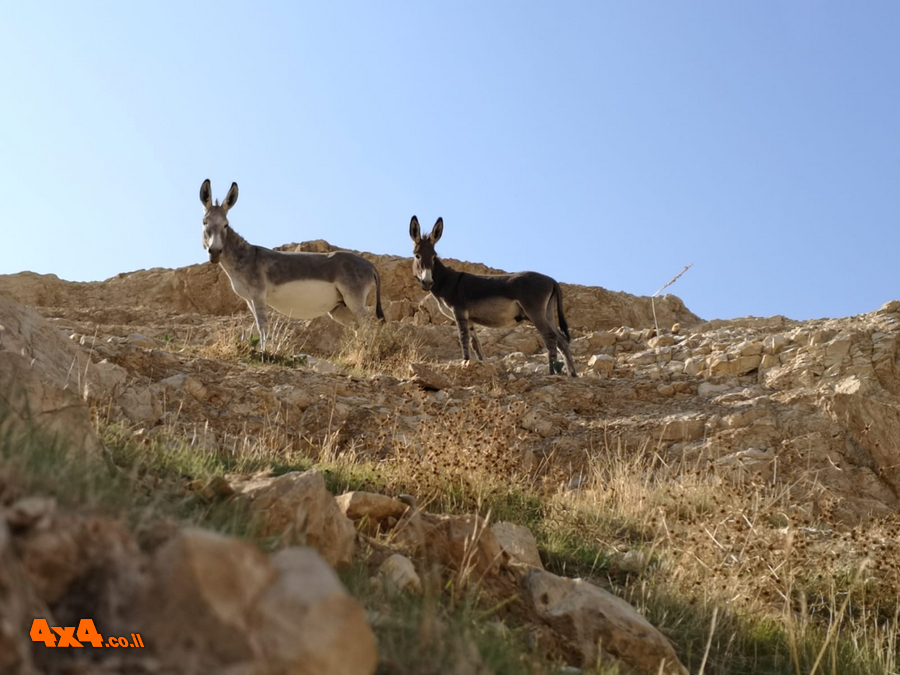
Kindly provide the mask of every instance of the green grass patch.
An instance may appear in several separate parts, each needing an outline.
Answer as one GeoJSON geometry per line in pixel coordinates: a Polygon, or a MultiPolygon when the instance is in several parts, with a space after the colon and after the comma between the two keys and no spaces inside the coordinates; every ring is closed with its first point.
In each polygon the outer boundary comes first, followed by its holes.
{"type": "Polygon", "coordinates": [[[446,674],[521,675],[553,675],[563,672],[561,664],[550,661],[530,647],[525,629],[509,627],[497,614],[497,608],[483,608],[475,591],[458,598],[449,586],[428,588],[422,597],[403,595],[388,597],[369,582],[369,573],[364,565],[358,565],[340,575],[347,588],[368,610],[378,643],[379,659],[378,675],[442,675],[446,674]]]}
{"type": "Polygon", "coordinates": [[[209,500],[185,487],[192,476],[211,475],[215,472],[214,461],[175,448],[163,449],[161,445],[140,446],[123,442],[121,436],[112,432],[104,434],[105,452],[100,458],[73,455],[61,441],[30,427],[21,433],[0,435],[0,462],[10,477],[5,485],[6,499],[35,494],[54,497],[62,507],[98,513],[125,520],[139,533],[161,519],[176,519],[180,524],[203,526],[223,533],[253,538],[254,528],[251,515],[240,502],[224,500],[209,500]]]}

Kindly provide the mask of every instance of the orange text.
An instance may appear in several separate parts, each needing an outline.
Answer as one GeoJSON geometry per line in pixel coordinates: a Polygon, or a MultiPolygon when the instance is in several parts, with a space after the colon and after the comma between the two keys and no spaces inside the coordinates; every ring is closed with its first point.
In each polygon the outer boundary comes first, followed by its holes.
{"type": "Polygon", "coordinates": [[[44,642],[47,647],[83,647],[85,642],[94,647],[145,647],[140,634],[133,633],[128,637],[116,637],[110,636],[105,640],[97,631],[92,619],[82,619],[77,627],[71,626],[65,627],[49,626],[47,619],[34,619],[30,633],[31,639],[36,642],[44,642]]]}

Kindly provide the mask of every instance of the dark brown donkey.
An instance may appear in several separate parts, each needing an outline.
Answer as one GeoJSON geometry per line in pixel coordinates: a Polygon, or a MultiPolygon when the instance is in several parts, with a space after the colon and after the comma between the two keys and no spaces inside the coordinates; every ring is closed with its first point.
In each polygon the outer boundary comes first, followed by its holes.
{"type": "Polygon", "coordinates": [[[561,290],[558,282],[548,276],[530,271],[513,274],[491,275],[478,275],[454,270],[444,265],[433,248],[443,233],[443,218],[438,218],[430,234],[422,236],[417,217],[413,216],[410,223],[410,235],[414,243],[413,273],[424,290],[431,291],[443,313],[457,322],[464,361],[470,359],[469,344],[470,339],[479,361],[484,358],[473,324],[491,327],[509,326],[527,319],[536,326],[549,352],[550,373],[554,373],[557,347],[562,351],[569,376],[577,376],[569,345],[569,334],[563,311],[561,290]],[[558,314],[559,328],[554,324],[553,313],[554,308],[558,314]]]}

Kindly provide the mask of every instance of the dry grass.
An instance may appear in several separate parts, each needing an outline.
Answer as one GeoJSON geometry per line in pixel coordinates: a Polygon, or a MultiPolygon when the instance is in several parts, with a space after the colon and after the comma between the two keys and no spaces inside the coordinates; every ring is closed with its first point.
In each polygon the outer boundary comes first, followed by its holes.
{"type": "MultiPolygon", "coordinates": [[[[537,537],[547,568],[561,574],[587,576],[630,600],[674,642],[683,662],[693,671],[709,674],[768,673],[891,674],[898,670],[898,607],[900,603],[900,519],[879,521],[851,530],[829,523],[827,511],[817,523],[798,518],[797,494],[823,492],[812,476],[791,486],[731,472],[701,458],[688,462],[673,459],[649,443],[637,448],[598,436],[588,454],[591,459],[579,489],[568,489],[552,457],[536,458],[527,450],[528,435],[518,426],[525,410],[520,402],[464,396],[448,398],[442,409],[432,409],[411,432],[395,422],[401,411],[349,444],[339,443],[337,429],[323,438],[315,456],[333,492],[362,488],[387,494],[413,493],[422,508],[437,512],[478,513],[492,520],[507,520],[529,526],[537,537]],[[645,563],[636,568],[623,565],[624,555],[634,550],[645,563]]],[[[172,477],[201,487],[215,476],[235,471],[306,469],[313,461],[287,448],[283,428],[273,423],[269,432],[206,448],[202,442],[176,442],[185,430],[172,427],[168,443],[155,442],[142,450],[141,472],[172,477]]],[[[385,353],[378,348],[384,328],[375,327],[371,342],[358,334],[348,341],[357,364],[385,364],[385,353]]],[[[410,635],[387,630],[402,652],[410,635]]]]}
{"type": "MultiPolygon", "coordinates": [[[[517,426],[525,410],[508,397],[486,400],[459,392],[440,409],[428,408],[414,431],[394,422],[403,410],[345,445],[336,432],[327,434],[308,457],[293,450],[281,424],[272,423],[270,432],[220,439],[213,450],[203,445],[201,432],[171,427],[166,445],[153,441],[119,462],[141,465],[142,475],[166,476],[187,485],[233,471],[308,469],[315,456],[333,491],[367,489],[388,494],[413,493],[423,508],[441,512],[473,513],[530,526],[537,538],[547,567],[556,573],[588,576],[630,600],[673,641],[684,663],[694,672],[710,674],[785,673],[895,674],[900,670],[900,646],[897,639],[900,596],[900,518],[875,521],[856,528],[844,528],[830,518],[827,494],[810,474],[791,484],[727,470],[699,457],[689,462],[669,455],[650,442],[634,448],[598,434],[588,453],[591,459],[580,489],[568,489],[553,457],[537,457],[527,451],[529,436],[517,426]],[[817,520],[810,520],[797,505],[811,493],[823,507],[817,520]],[[630,551],[647,563],[634,568],[622,563],[630,551]]],[[[370,323],[357,331],[345,331],[338,362],[351,372],[406,377],[409,362],[420,360],[419,346],[409,325],[370,323]]],[[[235,320],[203,349],[208,357],[256,363],[244,322],[235,320]]],[[[273,332],[269,351],[286,365],[303,347],[286,323],[273,332]]],[[[408,627],[385,629],[399,653],[415,647],[408,627]]],[[[420,655],[430,666],[402,672],[440,672],[430,653],[420,655]]],[[[443,620],[448,627],[456,620],[444,612],[443,620]]]]}
{"type": "Polygon", "coordinates": [[[351,483],[389,494],[409,493],[417,497],[420,507],[439,512],[474,513],[485,515],[490,511],[494,520],[504,518],[502,503],[507,500],[533,500],[532,495],[544,490],[543,485],[550,482],[550,474],[529,460],[526,453],[515,451],[527,434],[517,424],[522,415],[523,403],[494,401],[486,404],[480,398],[450,401],[439,415],[428,415],[413,432],[399,432],[390,418],[379,428],[362,437],[347,451],[326,458],[346,476],[346,484],[337,486],[351,488],[351,483]],[[378,459],[373,459],[367,449],[377,449],[378,459]]]}
{"type": "Polygon", "coordinates": [[[270,320],[265,354],[260,350],[259,340],[254,321],[243,316],[233,316],[205,342],[195,346],[185,346],[199,355],[209,358],[258,364],[266,363],[289,367],[303,365],[305,340],[299,336],[298,323],[274,313],[270,320]]]}
{"type": "Polygon", "coordinates": [[[208,358],[259,365],[266,364],[287,367],[302,367],[306,364],[307,352],[330,361],[350,372],[365,376],[385,374],[400,378],[408,376],[408,366],[410,362],[423,360],[420,353],[421,342],[414,328],[397,322],[382,323],[372,319],[356,329],[343,327],[342,334],[334,350],[324,353],[311,349],[307,339],[308,322],[298,322],[273,314],[270,323],[266,352],[262,353],[252,318],[241,316],[232,317],[206,340],[197,344],[186,344],[179,347],[208,358]]]}
{"type": "MultiPolygon", "coordinates": [[[[637,449],[605,444],[592,453],[591,477],[581,490],[559,493],[549,502],[552,537],[544,544],[564,549],[577,530],[579,538],[612,551],[606,579],[673,638],[687,665],[704,662],[705,673],[781,672],[894,673],[897,668],[897,608],[900,601],[900,571],[896,564],[900,550],[900,519],[872,523],[868,527],[842,531],[822,522],[814,526],[794,522],[787,516],[793,495],[805,488],[754,481],[736,483],[705,463],[689,465],[667,463],[650,445],[637,449]],[[616,568],[622,553],[637,549],[650,564],[643,569],[626,573],[616,568]]],[[[807,490],[821,490],[811,476],[807,490]]]]}
{"type": "Polygon", "coordinates": [[[386,374],[401,378],[408,377],[408,364],[421,360],[421,343],[414,329],[408,325],[397,322],[382,323],[377,321],[370,321],[355,330],[346,330],[335,362],[350,371],[367,376],[379,374],[386,374]]]}
{"type": "Polygon", "coordinates": [[[365,488],[392,494],[412,492],[431,510],[464,513],[477,512],[494,520],[509,520],[530,526],[537,537],[548,568],[561,574],[586,575],[630,600],[673,640],[685,664],[694,672],[715,673],[896,673],[898,665],[898,607],[900,603],[900,571],[895,564],[900,552],[900,518],[846,531],[821,523],[793,522],[792,502],[802,491],[822,492],[812,476],[806,485],[784,485],[727,475],[702,459],[690,464],[669,461],[649,443],[636,449],[601,439],[592,450],[588,475],[578,490],[561,489],[561,476],[555,476],[552,462],[526,467],[520,449],[522,440],[517,405],[458,401],[405,437],[382,429],[392,452],[378,463],[353,450],[331,457],[337,489],[365,488]],[[635,550],[644,564],[636,569],[623,565],[624,555],[635,550]]]}

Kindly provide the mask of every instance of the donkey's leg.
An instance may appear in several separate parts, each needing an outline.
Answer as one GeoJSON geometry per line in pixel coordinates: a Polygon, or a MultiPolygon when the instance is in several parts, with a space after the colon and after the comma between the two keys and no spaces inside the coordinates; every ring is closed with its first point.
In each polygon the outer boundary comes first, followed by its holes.
{"type": "Polygon", "coordinates": [[[471,341],[471,344],[475,351],[477,357],[480,361],[484,361],[484,357],[478,337],[477,337],[474,324],[469,326],[469,333],[471,341]]]}
{"type": "Polygon", "coordinates": [[[454,311],[455,319],[458,327],[460,343],[462,348],[463,360],[467,362],[470,360],[469,341],[468,319],[462,312],[454,311]]]}
{"type": "Polygon", "coordinates": [[[563,355],[565,361],[568,374],[573,377],[577,377],[577,373],[575,367],[573,358],[571,353],[569,341],[562,332],[561,330],[555,329],[557,336],[557,341],[559,348],[563,355]]]}
{"type": "Polygon", "coordinates": [[[264,354],[266,350],[268,320],[267,319],[267,307],[264,300],[257,298],[246,301],[254,317],[260,337],[260,348],[264,354]]]}
{"type": "MultiPolygon", "coordinates": [[[[553,314],[555,306],[555,296],[551,296],[546,311],[546,319],[547,325],[553,332],[556,338],[555,342],[561,352],[562,352],[567,371],[570,376],[577,377],[573,359],[570,348],[569,340],[561,330],[557,326],[553,314]]],[[[551,373],[553,369],[553,361],[556,355],[554,350],[553,358],[551,360],[551,373]]]]}
{"type": "Polygon", "coordinates": [[[537,329],[548,351],[548,355],[550,374],[555,374],[555,364],[558,351],[557,346],[559,333],[552,323],[548,322],[546,317],[541,312],[535,316],[528,316],[537,329]]]}
{"type": "Polygon", "coordinates": [[[358,326],[362,326],[369,320],[369,313],[366,304],[366,299],[369,288],[366,288],[364,292],[350,293],[343,293],[344,303],[354,316],[355,322],[358,326]]]}
{"type": "Polygon", "coordinates": [[[361,327],[368,319],[368,310],[366,306],[366,299],[371,288],[374,283],[374,279],[364,278],[336,283],[336,289],[340,294],[342,300],[339,305],[329,312],[330,316],[341,324],[355,329],[361,327]]]}
{"type": "Polygon", "coordinates": [[[551,375],[555,373],[556,358],[558,353],[557,346],[557,332],[551,327],[547,327],[549,328],[541,331],[541,336],[548,350],[549,369],[551,375]]]}
{"type": "Polygon", "coordinates": [[[356,328],[358,324],[357,318],[352,310],[345,304],[341,303],[328,313],[330,317],[342,325],[352,328],[356,328]]]}

